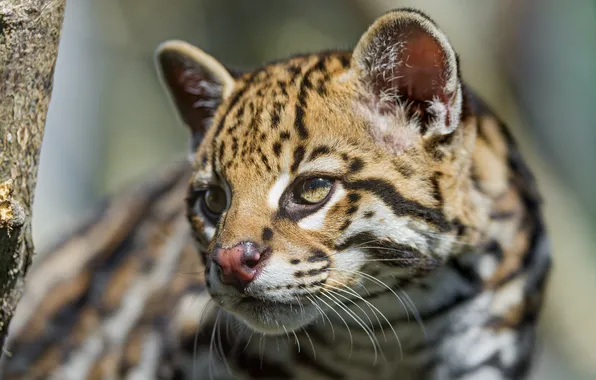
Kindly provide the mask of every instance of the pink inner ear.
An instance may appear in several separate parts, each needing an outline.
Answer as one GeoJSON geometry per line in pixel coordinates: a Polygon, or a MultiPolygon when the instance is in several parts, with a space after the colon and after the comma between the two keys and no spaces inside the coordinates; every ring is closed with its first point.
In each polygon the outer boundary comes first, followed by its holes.
{"type": "Polygon", "coordinates": [[[447,97],[444,90],[446,84],[445,61],[445,52],[437,41],[429,34],[417,28],[405,33],[409,33],[405,39],[398,53],[398,60],[399,64],[395,67],[395,71],[393,77],[397,79],[390,85],[398,87],[398,94],[405,96],[412,100],[425,102],[437,97],[443,102],[447,103],[447,97]]]}

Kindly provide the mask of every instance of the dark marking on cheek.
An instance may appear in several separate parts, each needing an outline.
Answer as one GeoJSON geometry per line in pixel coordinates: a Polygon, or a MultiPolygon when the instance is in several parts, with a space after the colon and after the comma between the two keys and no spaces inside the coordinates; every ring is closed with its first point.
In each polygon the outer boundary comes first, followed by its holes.
{"type": "Polygon", "coordinates": [[[352,222],[351,220],[348,220],[344,222],[340,227],[340,231],[345,231],[350,226],[352,222]]]}
{"type": "Polygon", "coordinates": [[[346,214],[348,215],[351,215],[357,212],[358,210],[358,206],[352,206],[346,210],[346,214]]]}
{"type": "Polygon", "coordinates": [[[302,161],[304,157],[305,151],[304,147],[302,146],[298,146],[294,151],[293,158],[293,162],[291,166],[291,172],[295,172],[302,161]]]}
{"type": "Polygon", "coordinates": [[[262,240],[266,242],[267,241],[271,240],[273,236],[273,232],[271,228],[267,227],[265,227],[262,232],[262,240]]]}
{"type": "Polygon", "coordinates": [[[328,255],[323,251],[321,250],[315,250],[311,253],[313,254],[307,259],[307,261],[312,263],[315,262],[324,261],[328,261],[329,259],[328,255]]]}
{"type": "Polygon", "coordinates": [[[380,178],[370,178],[349,182],[344,182],[345,188],[349,190],[357,190],[369,192],[379,198],[384,204],[392,209],[393,214],[398,217],[406,215],[421,219],[428,223],[433,225],[441,231],[448,231],[453,227],[439,208],[431,208],[421,205],[419,202],[405,198],[398,192],[393,183],[380,178]]]}
{"type": "Polygon", "coordinates": [[[290,260],[290,262],[292,265],[296,265],[300,263],[302,261],[299,259],[294,259],[290,260]]]}
{"type": "Polygon", "coordinates": [[[351,161],[349,169],[352,174],[358,172],[364,168],[364,162],[362,159],[358,158],[355,158],[351,161]]]}
{"type": "Polygon", "coordinates": [[[354,245],[362,244],[366,244],[368,242],[375,242],[377,239],[375,235],[369,232],[361,232],[357,234],[348,238],[347,240],[340,244],[335,246],[335,250],[342,251],[354,245]]]}
{"type": "Polygon", "coordinates": [[[342,160],[347,161],[345,162],[349,161],[349,157],[346,153],[342,153],[341,156],[342,160]]]}
{"type": "Polygon", "coordinates": [[[357,193],[350,193],[348,196],[349,202],[352,203],[358,202],[361,199],[361,195],[357,193]]]}
{"type": "Polygon", "coordinates": [[[305,273],[302,271],[298,271],[294,272],[294,277],[296,278],[300,278],[304,277],[305,273]]]}
{"type": "Polygon", "coordinates": [[[375,212],[373,211],[366,211],[363,216],[364,216],[364,218],[368,219],[372,218],[375,214],[375,212]]]}
{"type": "Polygon", "coordinates": [[[307,274],[310,276],[313,276],[318,275],[327,271],[330,265],[330,263],[319,269],[312,269],[308,270],[307,274]]]}

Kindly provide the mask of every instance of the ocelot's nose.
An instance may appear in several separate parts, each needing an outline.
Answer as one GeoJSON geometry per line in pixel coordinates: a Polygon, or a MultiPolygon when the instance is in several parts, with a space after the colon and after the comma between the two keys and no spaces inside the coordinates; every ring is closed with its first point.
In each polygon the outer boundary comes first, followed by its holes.
{"type": "Polygon", "coordinates": [[[253,242],[242,242],[231,248],[216,248],[212,257],[219,270],[219,274],[221,281],[225,284],[233,286],[242,292],[255,277],[257,273],[257,266],[266,259],[267,254],[269,250],[267,248],[263,249],[253,242]]]}

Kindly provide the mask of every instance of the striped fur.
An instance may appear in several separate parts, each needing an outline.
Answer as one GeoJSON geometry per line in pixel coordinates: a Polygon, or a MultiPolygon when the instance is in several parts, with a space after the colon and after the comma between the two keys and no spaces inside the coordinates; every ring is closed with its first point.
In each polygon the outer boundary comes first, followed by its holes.
{"type": "Polygon", "coordinates": [[[4,379],[368,379],[520,379],[526,376],[534,352],[535,328],[550,262],[550,252],[540,213],[540,200],[532,177],[505,127],[460,80],[457,59],[445,36],[428,17],[408,9],[385,14],[365,34],[353,53],[337,52],[299,56],[235,76],[205,53],[180,41],[162,45],[158,58],[164,82],[193,138],[193,165],[169,171],[160,179],[131,190],[110,201],[96,219],[49,254],[32,272],[14,323],[1,371],[4,379]],[[249,241],[267,248],[268,256],[243,292],[222,283],[212,262],[213,250],[249,241]],[[294,185],[311,176],[331,178],[334,186],[323,204],[305,207],[295,202],[294,185]],[[206,190],[221,187],[229,200],[222,215],[214,215],[205,208],[206,190]],[[423,75],[410,67],[425,66],[428,55],[418,53],[418,46],[437,54],[423,75]]]}

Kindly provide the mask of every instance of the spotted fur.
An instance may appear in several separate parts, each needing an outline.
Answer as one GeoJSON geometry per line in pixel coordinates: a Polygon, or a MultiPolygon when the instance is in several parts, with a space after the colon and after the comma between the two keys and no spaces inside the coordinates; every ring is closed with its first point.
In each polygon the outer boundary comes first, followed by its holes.
{"type": "Polygon", "coordinates": [[[44,259],[32,273],[11,332],[9,352],[4,358],[3,379],[155,378],[196,379],[522,379],[527,374],[534,353],[535,329],[550,263],[550,251],[542,221],[536,185],[506,128],[460,80],[458,59],[446,36],[427,16],[408,8],[385,13],[363,36],[353,52],[331,52],[298,56],[234,76],[209,55],[181,41],[162,44],[156,55],[162,79],[193,139],[191,168],[183,167],[157,182],[126,193],[110,202],[98,218],[44,259]],[[225,284],[214,262],[215,252],[244,244],[260,248],[262,254],[254,278],[242,290],[225,284]],[[323,178],[333,185],[322,202],[308,205],[296,200],[296,188],[308,178],[323,178]],[[221,215],[206,207],[209,190],[223,192],[227,201],[221,215]]]}

